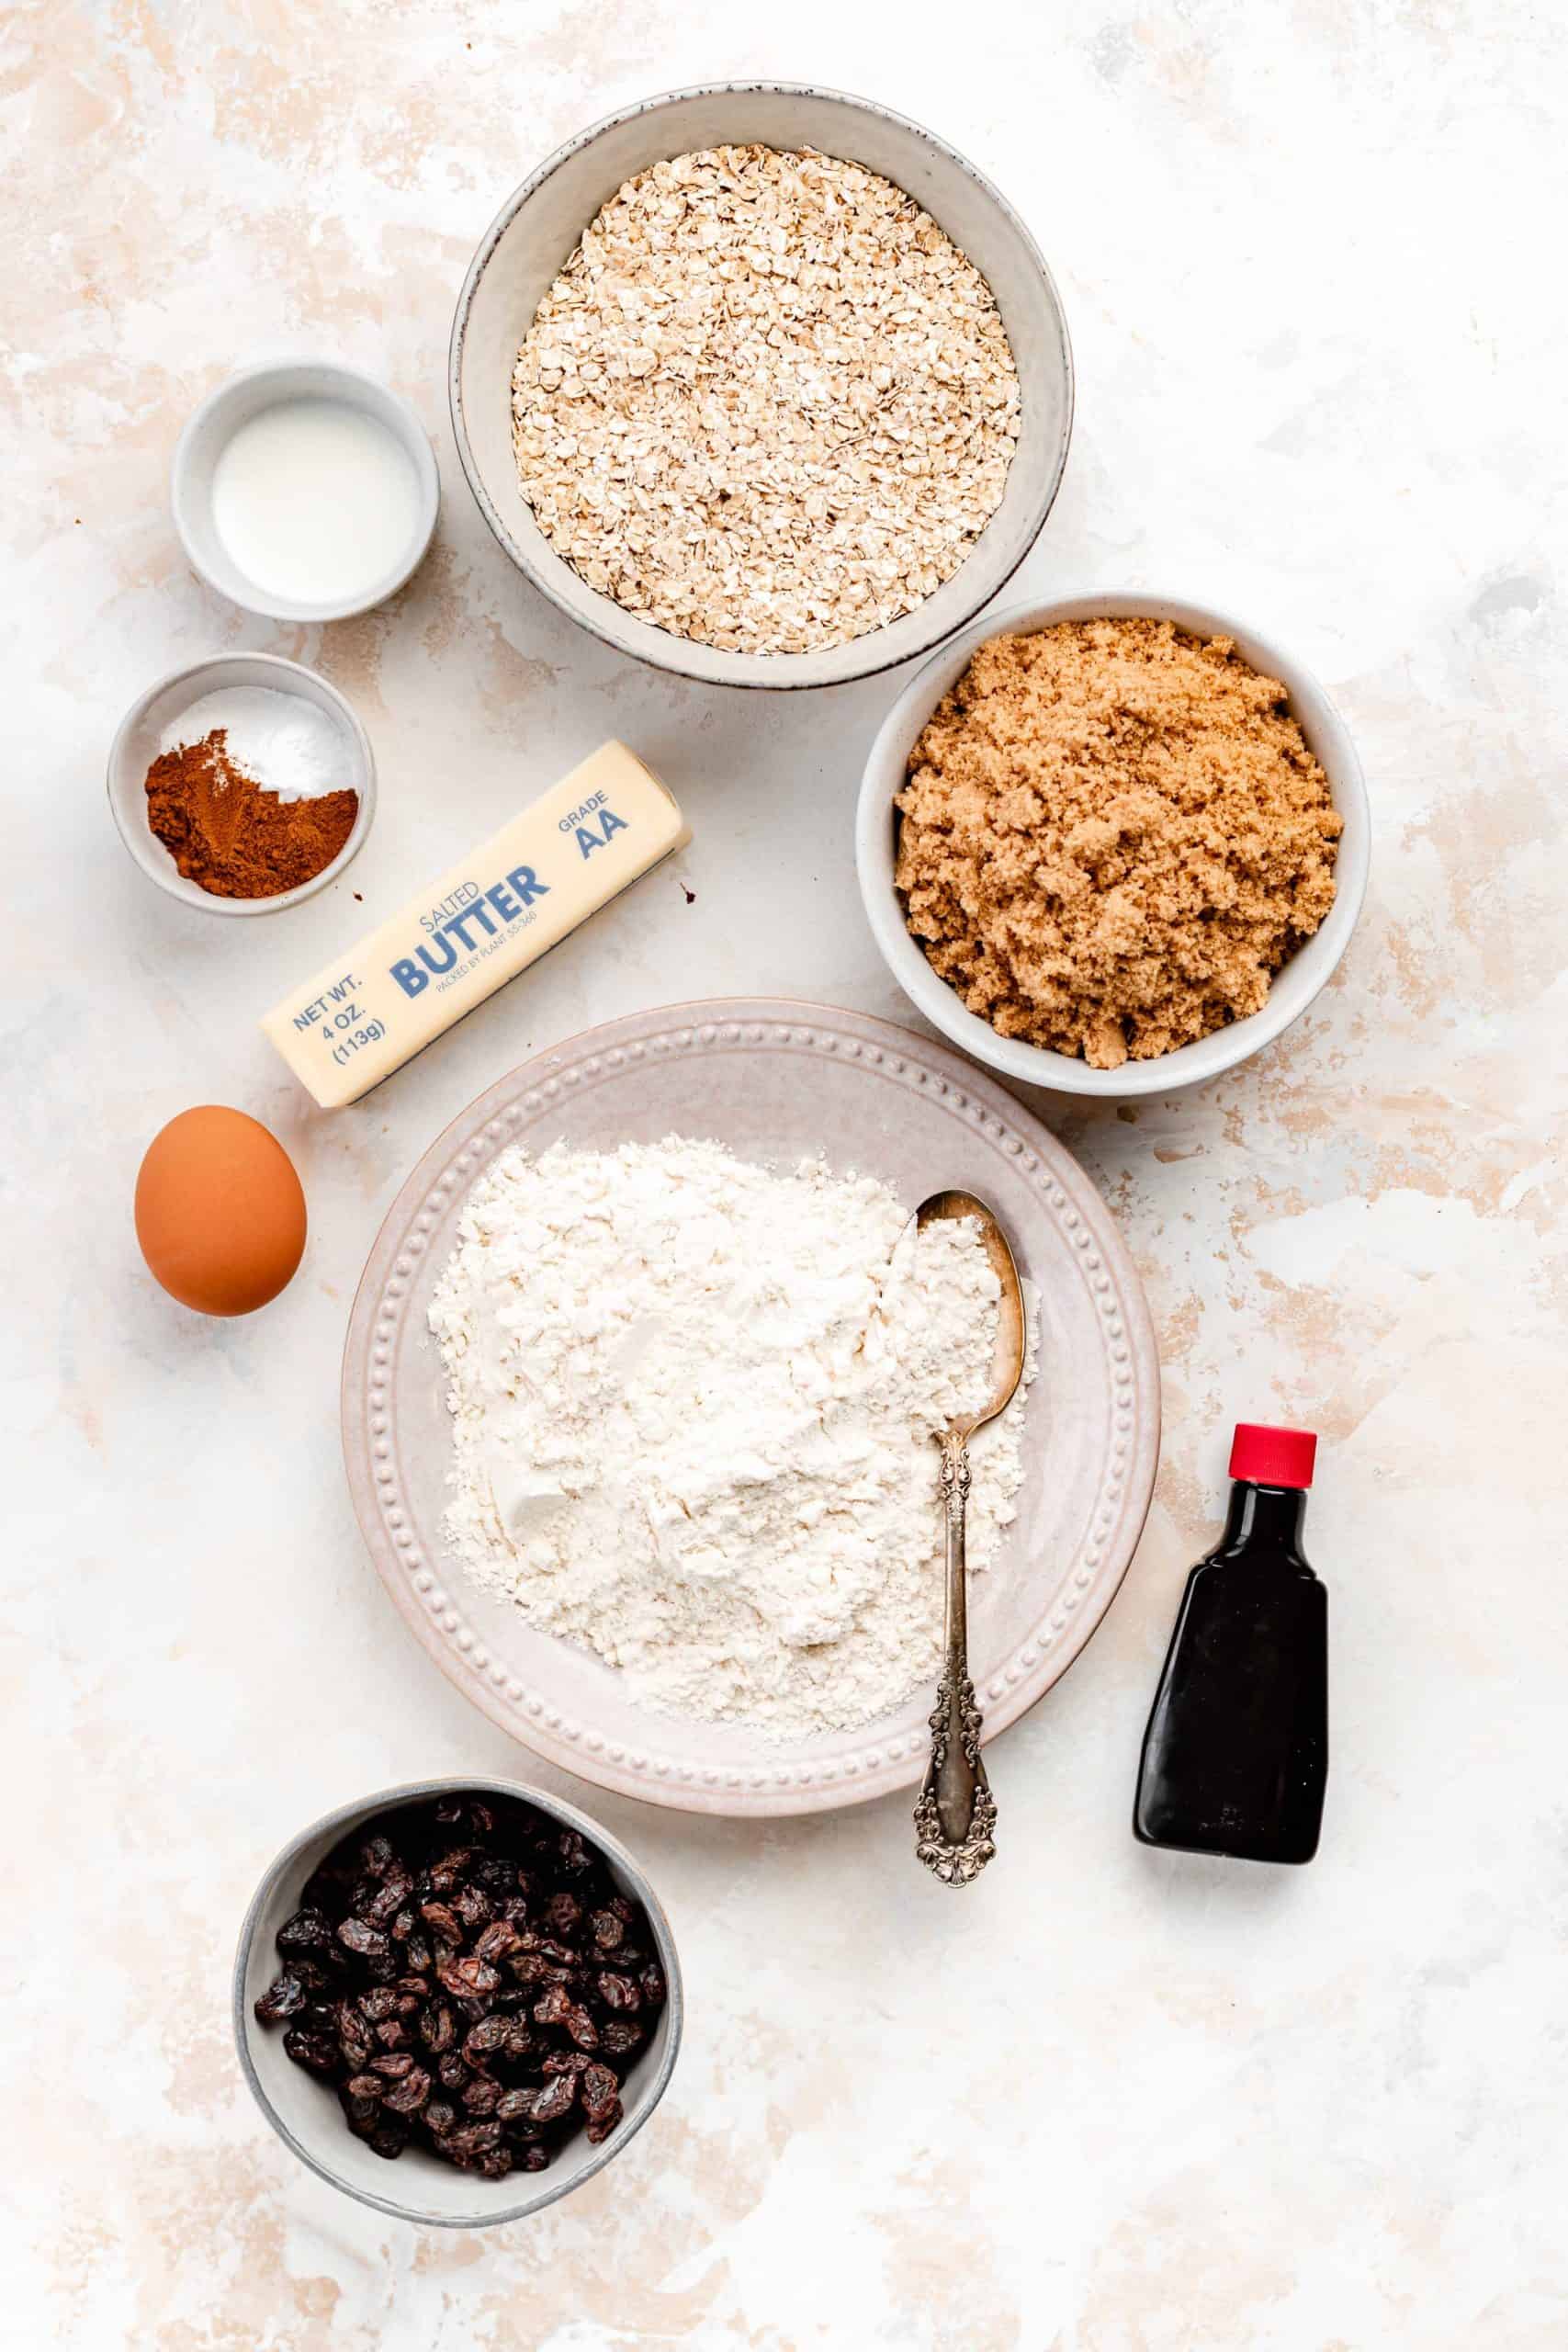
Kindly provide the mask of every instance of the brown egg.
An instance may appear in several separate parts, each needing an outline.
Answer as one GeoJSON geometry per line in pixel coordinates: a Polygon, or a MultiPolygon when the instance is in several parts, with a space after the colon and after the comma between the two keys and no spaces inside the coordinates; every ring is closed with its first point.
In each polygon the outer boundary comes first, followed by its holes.
{"type": "Polygon", "coordinates": [[[276,1138],[255,1120],[231,1108],[206,1104],[180,1114],[157,1134],[141,1162],[135,1194],[135,1231],[147,1265],[160,1284],[183,1306],[213,1317],[245,1315],[265,1305],[286,1287],[300,1262],[306,1242],[307,1216],[304,1195],[293,1164],[276,1138]]]}

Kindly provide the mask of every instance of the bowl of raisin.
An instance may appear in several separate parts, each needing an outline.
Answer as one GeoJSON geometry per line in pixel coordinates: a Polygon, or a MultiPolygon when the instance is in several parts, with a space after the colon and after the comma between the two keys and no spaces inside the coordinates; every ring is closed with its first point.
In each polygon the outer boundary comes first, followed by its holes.
{"type": "Polygon", "coordinates": [[[559,2198],[610,2163],[649,2119],[669,2083],[682,2034],[682,1984],[669,1923],[641,1869],[617,1842],[579,1810],[543,1792],[510,1782],[439,1781],[397,1788],[329,1815],[294,1839],[264,1877],[242,1928],[232,1994],[241,2065],[265,2117],[296,2154],[324,2179],[377,2210],[421,2224],[472,2227],[521,2219],[559,2198]]]}

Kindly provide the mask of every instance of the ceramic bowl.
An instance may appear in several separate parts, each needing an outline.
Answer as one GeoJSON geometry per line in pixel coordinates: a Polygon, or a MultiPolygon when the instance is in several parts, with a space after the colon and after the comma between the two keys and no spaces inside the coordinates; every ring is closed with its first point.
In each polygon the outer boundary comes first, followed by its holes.
{"type": "MultiPolygon", "coordinates": [[[[938,1189],[971,1188],[996,1209],[1036,1304],[1038,1374],[1023,1402],[1016,1515],[991,1569],[970,1578],[969,1658],[987,1741],[999,1737],[1055,1684],[1095,1635],[1128,1570],[1149,1506],[1159,1452],[1160,1383],[1152,1321],[1136,1272],[1094,1182],[1033,1114],[943,1044],[856,1012],[794,999],[700,1000],[627,1015],[552,1046],[502,1078],[432,1142],[391,1204],[367,1259],[348,1323],[342,1381],[344,1461],[365,1547],[409,1629],[474,1706],[555,1766],[641,1801],[702,1814],[763,1818],[836,1809],[890,1794],[920,1781],[930,1752],[931,1686],[911,1689],[874,1721],[772,1736],[742,1718],[712,1722],[656,1712],[618,1668],[526,1622],[513,1601],[467,1575],[445,1538],[453,1458],[447,1382],[428,1311],[478,1184],[507,1150],[610,1150],[694,1133],[725,1147],[739,1160],[787,1171],[826,1152],[835,1169],[877,1180],[910,1206],[938,1189]]],[[[928,1471],[935,1530],[938,1475],[933,1453],[928,1471]]]]}
{"type": "Polygon", "coordinates": [[[962,1051],[1009,1078],[1069,1093],[1118,1098],[1159,1094],[1205,1081],[1243,1062],[1277,1038],[1305,1011],[1333,974],[1349,942],[1365,894],[1370,852],[1370,810],[1359,762],[1348,733],[1324,689],[1300,662],[1242,621],[1217,610],[1154,594],[1121,592],[1014,605],[974,623],[921,670],[897,699],[876,737],[865,767],[857,810],[856,857],[862,898],[878,946],[892,974],[918,1010],[962,1051]],[[981,644],[1001,634],[1035,631],[1062,621],[1134,616],[1167,619],[1200,637],[1227,636],[1254,668],[1281,681],[1306,742],[1324,769],[1344,826],[1337,860],[1337,892],[1329,918],[1275,976],[1267,1002],[1258,1012],[1161,1057],[1103,1070],[1050,1049],[999,1035],[937,975],[909,932],[894,882],[897,821],[893,797],[903,786],[910,753],[928,719],[981,644]]]}
{"type": "Polygon", "coordinates": [[[209,585],[243,609],[269,617],[306,623],[332,621],[371,610],[400,589],[423,560],[434,533],[439,507],[439,481],[434,457],[421,421],[410,403],[373,377],[338,361],[304,360],[258,365],[240,371],[215,390],[197,409],[181,434],[173,460],[171,490],[174,522],[190,563],[209,585]],[[239,428],[267,408],[296,399],[331,399],[363,412],[389,430],[412,462],[418,485],[419,516],[407,544],[389,571],[347,599],[306,600],[288,597],[256,583],[230,556],[215,526],[212,509],[212,481],[220,455],[239,428]]]}
{"type": "Polygon", "coordinates": [[[557,2201],[613,2162],[646,2123],[667,2088],[677,2057],[682,2028],[682,1989],[676,1950],[666,1915],[640,1867],[618,1842],[580,1810],[542,1790],[506,1781],[469,1777],[439,1779],[394,1787],[330,1813],[294,1838],[266,1871],[248,1908],[241,1932],[232,1979],[233,2023],[241,2066],[263,2113],[281,2139],[320,2178],[379,2211],[416,2224],[469,2229],[519,2220],[557,2201]],[[431,1798],[467,1792],[525,1802],[578,1834],[602,1855],[619,1891],[641,1905],[648,1916],[669,1992],[658,2031],[626,2079],[623,2120],[606,2141],[594,2147],[581,2135],[568,2143],[547,2171],[487,2181],[457,2170],[413,2145],[391,2161],[379,2157],[349,2133],[333,2091],[293,2064],[284,2052],[282,2030],[259,2024],[253,2006],[282,1967],[274,1941],[277,1928],[297,1910],[308,1878],[331,1849],[378,1815],[431,1798]]]}
{"type": "Polygon", "coordinates": [[[667,671],[719,684],[796,689],[843,683],[908,661],[940,643],[998,591],[1032,545],[1052,505],[1065,464],[1074,399],[1067,327],[1051,275],[1027,228],[994,187],[964,158],[925,129],[876,105],[833,92],[779,83],[731,83],[671,93],[621,109],[559,149],[510,197],[484,236],[459,292],[450,350],[450,396],[457,447],[479,510],[513,563],[553,602],[618,650],[667,671]],[[756,142],[788,151],[808,147],[864,164],[912,195],[982,272],[996,296],[1019,368],[1021,429],[1002,503],[959,570],[931,598],[887,628],[823,651],[761,656],[724,651],[658,628],[587,586],[547,542],[518,487],[513,457],[510,392],[514,356],[542,297],[599,209],[626,179],[657,161],[722,143],[756,142]]]}
{"type": "Polygon", "coordinates": [[[254,653],[210,658],[168,675],[148,689],[128,711],[115,736],[108,759],[107,789],[111,811],[126,848],[151,880],[185,904],[224,916],[248,917],[274,913],[304,901],[341,876],[367,839],[377,802],[375,762],[367,732],[346,698],[317,673],[280,656],[254,653]],[[255,899],[221,897],[186,878],[148,823],[145,780],[165,729],[194,704],[218,690],[244,686],[296,694],[325,711],[342,731],[344,752],[344,786],[359,794],[359,809],[349,837],[335,859],[295,889],[255,899]]]}

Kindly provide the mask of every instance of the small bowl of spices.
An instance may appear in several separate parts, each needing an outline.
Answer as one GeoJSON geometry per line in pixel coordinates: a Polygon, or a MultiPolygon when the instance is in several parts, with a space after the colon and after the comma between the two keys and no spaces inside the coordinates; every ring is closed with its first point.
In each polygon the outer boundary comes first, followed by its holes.
{"type": "Polygon", "coordinates": [[[213,658],[165,677],[141,696],[123,719],[110,752],[107,782],[111,810],[127,848],[152,881],[188,905],[228,915],[255,915],[295,905],[340,876],[367,837],[376,800],[375,762],[366,731],[345,698],[317,673],[281,657],[257,653],[213,658]]]}
{"type": "Polygon", "coordinates": [[[669,2084],[680,2045],[682,2007],[679,1965],[668,1920],[637,1862],[587,1815],[550,1794],[510,1781],[440,1780],[392,1789],[329,1815],[295,1838],[263,1878],[242,1928],[233,1982],[233,2022],[244,2075],[268,2121],[295,2154],[324,2180],[381,2212],[419,2224],[468,2228],[519,2220],[566,2195],[615,2158],[649,2120],[669,2084]]]}

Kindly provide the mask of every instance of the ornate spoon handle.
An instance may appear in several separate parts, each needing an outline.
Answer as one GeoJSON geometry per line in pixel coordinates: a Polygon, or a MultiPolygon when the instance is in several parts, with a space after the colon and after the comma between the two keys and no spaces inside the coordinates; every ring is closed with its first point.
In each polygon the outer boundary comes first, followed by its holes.
{"type": "Polygon", "coordinates": [[[971,1883],[993,1855],[997,1811],[980,1754],[979,1738],[982,1724],[967,1667],[965,1520],[972,1473],[964,1440],[950,1435],[943,1440],[940,1489],[945,1511],[946,1620],[944,1664],[934,1708],[930,1718],[932,1739],[931,1760],[914,1813],[918,1859],[946,1884],[971,1883]]]}

